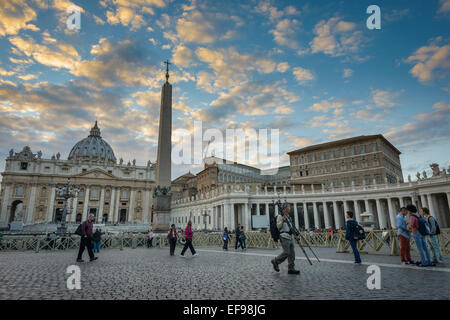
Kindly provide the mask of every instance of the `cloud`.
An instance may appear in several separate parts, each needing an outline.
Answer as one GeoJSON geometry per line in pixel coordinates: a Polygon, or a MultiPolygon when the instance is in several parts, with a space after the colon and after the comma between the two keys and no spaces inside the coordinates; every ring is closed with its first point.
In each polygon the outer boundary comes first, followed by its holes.
{"type": "Polygon", "coordinates": [[[146,25],[146,20],[144,16],[145,14],[154,15],[154,7],[162,8],[166,6],[165,0],[105,0],[101,4],[108,9],[106,13],[108,23],[113,25],[116,24],[121,24],[124,26],[130,26],[130,30],[134,31],[146,25]]]}
{"type": "Polygon", "coordinates": [[[324,52],[322,53],[336,57],[356,53],[363,41],[362,32],[356,29],[356,24],[351,22],[344,21],[337,17],[332,17],[328,21],[322,20],[314,27],[315,38],[310,42],[312,53],[324,52]]]}
{"type": "Polygon", "coordinates": [[[376,113],[371,111],[371,108],[365,108],[367,109],[357,111],[354,115],[356,119],[365,121],[374,122],[378,121],[383,118],[381,113],[376,113]]]}
{"type": "Polygon", "coordinates": [[[447,74],[447,70],[450,69],[450,44],[440,46],[439,43],[443,39],[439,37],[430,40],[430,45],[421,47],[415,51],[412,55],[405,60],[408,63],[414,64],[413,68],[410,70],[410,74],[417,78],[420,82],[425,84],[430,82],[437,77],[443,77],[447,74]]]}
{"type": "Polygon", "coordinates": [[[352,76],[353,72],[353,70],[348,68],[347,68],[343,70],[343,78],[348,78],[352,76]]]}
{"type": "Polygon", "coordinates": [[[293,6],[288,6],[282,10],[278,10],[276,7],[271,4],[271,1],[267,0],[265,1],[260,1],[258,5],[254,10],[259,13],[268,16],[271,21],[277,20],[283,17],[283,16],[294,15],[298,15],[301,13],[293,6]]]}
{"type": "Polygon", "coordinates": [[[173,55],[172,57],[173,63],[179,67],[189,67],[193,61],[193,51],[187,47],[182,45],[179,45],[173,49],[173,55]]]}
{"type": "Polygon", "coordinates": [[[440,0],[440,6],[438,10],[438,13],[449,13],[450,11],[450,0],[440,0]]]}
{"type": "Polygon", "coordinates": [[[343,108],[344,104],[343,100],[339,99],[334,99],[336,98],[332,97],[331,98],[327,100],[323,100],[310,106],[308,109],[309,110],[317,112],[325,112],[325,113],[332,109],[343,108]]]}
{"type": "Polygon", "coordinates": [[[60,41],[50,45],[37,44],[31,37],[24,38],[16,36],[9,38],[10,43],[16,47],[17,49],[28,57],[32,57],[35,61],[43,65],[51,67],[59,68],[72,69],[80,61],[80,57],[76,49],[70,45],[60,41]]]}
{"type": "Polygon", "coordinates": [[[314,143],[312,139],[310,138],[293,136],[289,136],[288,135],[287,140],[291,142],[291,149],[296,149],[306,147],[313,144],[314,143]]]}
{"type": "Polygon", "coordinates": [[[15,74],[17,72],[11,71],[7,71],[4,69],[0,67],[0,76],[11,76],[15,74]]]}
{"type": "Polygon", "coordinates": [[[282,62],[277,65],[277,71],[284,73],[285,72],[289,69],[289,64],[286,62],[282,62]]]}
{"type": "Polygon", "coordinates": [[[0,36],[14,35],[18,34],[21,29],[29,29],[34,30],[39,29],[34,25],[28,23],[36,19],[37,15],[34,9],[29,6],[25,0],[3,0],[1,4],[0,17],[0,36]]]}
{"type": "MultiPolygon", "coordinates": [[[[98,85],[109,87],[122,84],[129,86],[143,85],[156,86],[158,81],[154,77],[157,71],[155,64],[155,57],[146,47],[142,42],[137,39],[129,39],[118,41],[101,38],[97,44],[92,46],[91,53],[94,57],[92,60],[85,60],[78,63],[72,68],[70,72],[77,77],[84,77],[89,79],[98,85]]],[[[164,76],[161,71],[160,77],[164,76]]]]}
{"type": "Polygon", "coordinates": [[[310,70],[302,68],[303,67],[295,67],[293,70],[293,74],[298,82],[299,84],[303,85],[310,81],[316,80],[314,75],[310,70]]]}
{"type": "Polygon", "coordinates": [[[398,105],[399,104],[395,102],[395,99],[399,97],[402,94],[403,90],[397,92],[393,92],[388,90],[383,90],[375,89],[377,90],[372,89],[371,91],[372,99],[376,106],[381,108],[383,107],[387,107],[389,108],[394,107],[398,105]]]}
{"type": "Polygon", "coordinates": [[[418,114],[413,117],[414,121],[405,124],[399,128],[386,133],[385,135],[390,141],[403,147],[408,147],[428,145],[437,145],[447,143],[450,139],[450,132],[448,129],[450,126],[450,104],[443,102],[437,102],[432,107],[431,112],[418,114]]]}

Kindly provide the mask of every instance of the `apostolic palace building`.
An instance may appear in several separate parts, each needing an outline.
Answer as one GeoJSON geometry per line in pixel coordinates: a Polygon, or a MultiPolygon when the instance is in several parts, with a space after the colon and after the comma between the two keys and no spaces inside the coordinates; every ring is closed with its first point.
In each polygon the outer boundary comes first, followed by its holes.
{"type": "MultiPolygon", "coordinates": [[[[194,229],[220,230],[226,227],[233,229],[239,223],[249,230],[262,228],[261,220],[268,226],[269,216],[278,212],[272,201],[279,196],[293,206],[291,213],[297,227],[303,229],[342,228],[345,224],[345,211],[354,210],[357,220],[372,219],[375,228],[395,228],[395,217],[400,207],[410,203],[428,207],[442,227],[450,227],[450,172],[439,168],[437,164],[431,164],[433,175],[428,177],[425,171],[417,174],[414,182],[410,177],[404,182],[399,156],[401,152],[381,135],[355,137],[312,146],[289,152],[290,165],[278,168],[273,175],[267,175],[257,168],[212,157],[205,159],[204,169],[197,174],[188,173],[172,181],[172,202],[169,221],[181,225],[192,219],[194,229]]],[[[118,162],[112,148],[103,138],[96,121],[88,136],[74,145],[66,159],[61,159],[59,153],[49,159],[42,158],[42,152],[35,153],[27,146],[20,152],[10,151],[1,185],[0,208],[0,227],[5,228],[14,220],[22,220],[25,226],[43,223],[57,223],[61,221],[64,199],[60,198],[57,189],[67,183],[67,178],[71,177],[71,184],[79,186],[81,190],[77,198],[69,199],[67,222],[77,223],[87,218],[90,213],[95,214],[97,223],[110,224],[151,224],[155,184],[156,164],[148,161],[147,166],[137,166],[135,161],[124,163],[121,158],[118,162]]]]}

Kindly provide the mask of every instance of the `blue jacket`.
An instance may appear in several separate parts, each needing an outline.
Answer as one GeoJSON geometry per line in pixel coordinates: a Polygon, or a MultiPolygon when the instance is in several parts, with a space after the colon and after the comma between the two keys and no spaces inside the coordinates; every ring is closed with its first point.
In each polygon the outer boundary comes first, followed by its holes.
{"type": "Polygon", "coordinates": [[[353,237],[355,228],[358,223],[354,220],[347,220],[346,229],[346,236],[345,234],[346,240],[352,241],[356,241],[353,237]]]}

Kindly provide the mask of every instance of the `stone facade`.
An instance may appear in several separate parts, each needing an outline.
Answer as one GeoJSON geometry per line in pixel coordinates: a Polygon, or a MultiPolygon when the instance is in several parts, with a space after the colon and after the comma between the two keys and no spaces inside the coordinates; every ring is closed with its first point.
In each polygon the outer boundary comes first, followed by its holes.
{"type": "Polygon", "coordinates": [[[27,225],[46,222],[60,222],[65,201],[58,197],[56,190],[67,183],[67,178],[71,177],[71,184],[79,186],[81,190],[77,198],[69,199],[67,221],[73,223],[86,220],[88,213],[95,213],[97,223],[150,223],[152,208],[152,191],[155,187],[155,165],[149,161],[146,166],[137,166],[135,160],[124,165],[122,158],[117,164],[113,151],[108,149],[109,145],[100,137],[100,130],[96,123],[89,136],[76,144],[70,153],[68,161],[61,159],[59,153],[49,159],[44,159],[40,151],[34,154],[28,146],[18,153],[11,150],[10,154],[6,161],[5,171],[2,176],[0,203],[0,227],[5,227],[12,221],[17,220],[17,216],[21,211],[23,222],[27,225]]]}
{"type": "Polygon", "coordinates": [[[381,135],[374,135],[370,136],[360,136],[307,147],[287,153],[290,157],[291,179],[291,183],[295,184],[314,185],[324,185],[325,188],[334,187],[343,187],[380,184],[388,183],[395,184],[398,182],[403,182],[403,175],[399,156],[401,153],[387,140],[381,135]]]}

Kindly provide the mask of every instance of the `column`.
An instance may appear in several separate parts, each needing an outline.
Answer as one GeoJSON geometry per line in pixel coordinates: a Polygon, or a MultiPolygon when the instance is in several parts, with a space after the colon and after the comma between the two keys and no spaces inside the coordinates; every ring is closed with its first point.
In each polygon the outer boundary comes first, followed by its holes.
{"type": "Polygon", "coordinates": [[[256,206],[256,211],[257,209],[256,215],[259,216],[260,214],[260,203],[257,203],[256,206]]]}
{"type": "Polygon", "coordinates": [[[305,201],[303,204],[303,211],[305,224],[305,228],[307,231],[310,227],[309,217],[308,215],[307,204],[305,201]]]}
{"type": "Polygon", "coordinates": [[[84,204],[83,208],[82,221],[85,221],[87,219],[88,207],[90,191],[90,187],[87,187],[85,191],[85,195],[84,204]]]}
{"type": "Polygon", "coordinates": [[[388,198],[387,200],[388,204],[389,216],[390,217],[391,229],[397,228],[396,227],[396,216],[393,204],[392,203],[392,198],[388,198]]]}
{"type": "Polygon", "coordinates": [[[323,202],[324,219],[325,223],[325,228],[329,229],[331,226],[329,213],[329,209],[327,203],[328,202],[323,202]]]}
{"type": "Polygon", "coordinates": [[[244,225],[245,223],[244,230],[247,231],[248,231],[252,229],[251,226],[251,212],[249,212],[249,204],[247,203],[245,203],[243,204],[244,208],[244,225]]]}
{"type": "Polygon", "coordinates": [[[278,209],[278,205],[275,204],[274,207],[274,211],[276,217],[279,213],[278,209]]]}
{"type": "Polygon", "coordinates": [[[401,208],[405,206],[403,197],[399,197],[399,202],[400,208],[401,208]]]}
{"type": "Polygon", "coordinates": [[[120,200],[120,188],[117,188],[116,191],[115,200],[115,204],[113,214],[113,218],[112,222],[114,223],[119,222],[119,210],[120,204],[119,206],[120,200]]]}
{"type": "Polygon", "coordinates": [[[97,219],[97,222],[102,222],[103,218],[104,201],[105,193],[105,189],[104,186],[101,190],[100,201],[99,211],[97,219]]]}
{"type": "Polygon", "coordinates": [[[345,223],[347,221],[346,212],[349,211],[349,207],[347,202],[345,199],[343,202],[344,210],[345,223]]]}
{"type": "Polygon", "coordinates": [[[296,228],[299,229],[299,225],[298,212],[297,203],[295,203],[293,204],[294,208],[294,223],[296,228]]]}
{"type": "Polygon", "coordinates": [[[149,216],[150,218],[150,192],[149,190],[145,190],[144,192],[144,196],[143,221],[141,222],[145,223],[149,223],[150,221],[149,216]]]}
{"type": "Polygon", "coordinates": [[[27,211],[26,224],[30,224],[32,223],[34,210],[36,194],[36,185],[32,185],[29,201],[29,202],[27,206],[27,211]]]}
{"type": "Polygon", "coordinates": [[[354,200],[354,204],[355,210],[356,219],[359,223],[361,220],[361,210],[357,199],[355,202],[354,200]]]}
{"type": "Polygon", "coordinates": [[[135,190],[133,189],[132,188],[130,193],[129,208],[129,212],[127,222],[129,222],[133,221],[134,217],[134,206],[135,190]]]}
{"type": "Polygon", "coordinates": [[[74,197],[76,198],[73,198],[71,218],[70,222],[74,223],[76,222],[77,208],[78,201],[78,197],[74,197]]]}
{"type": "Polygon", "coordinates": [[[110,222],[114,222],[114,216],[113,218],[114,213],[115,199],[115,193],[116,189],[111,187],[110,204],[108,215],[108,221],[110,222]]]}
{"type": "Polygon", "coordinates": [[[234,204],[232,203],[228,205],[229,211],[230,223],[230,227],[233,231],[234,230],[236,226],[235,215],[234,208],[234,204]]]}
{"type": "Polygon", "coordinates": [[[426,201],[426,196],[424,195],[420,195],[420,197],[422,205],[421,207],[428,207],[428,203],[426,201]]]}
{"type": "Polygon", "coordinates": [[[318,229],[320,229],[320,223],[319,216],[317,208],[317,203],[315,202],[313,202],[313,208],[315,228],[318,229]]]}
{"type": "Polygon", "coordinates": [[[269,207],[269,203],[265,203],[265,214],[268,227],[269,225],[270,227],[270,220],[269,207]]]}
{"type": "Polygon", "coordinates": [[[337,201],[333,201],[333,212],[334,218],[336,225],[336,229],[340,229],[342,227],[340,217],[339,219],[339,215],[337,201]]]}
{"type": "Polygon", "coordinates": [[[370,211],[369,200],[367,199],[364,200],[365,204],[365,212],[368,213],[370,212],[369,209],[370,211]]]}
{"type": "Polygon", "coordinates": [[[47,209],[48,209],[47,213],[47,217],[46,222],[48,222],[52,223],[53,221],[53,215],[54,203],[56,191],[56,186],[52,186],[50,198],[49,204],[47,209]]]}
{"type": "Polygon", "coordinates": [[[387,228],[386,222],[383,210],[380,199],[376,199],[377,215],[378,215],[379,227],[380,229],[387,228]]]}
{"type": "Polygon", "coordinates": [[[11,189],[11,185],[10,184],[6,184],[4,195],[3,200],[2,198],[2,203],[0,219],[0,225],[5,225],[5,227],[8,223],[8,212],[7,212],[10,194],[11,189]]]}

